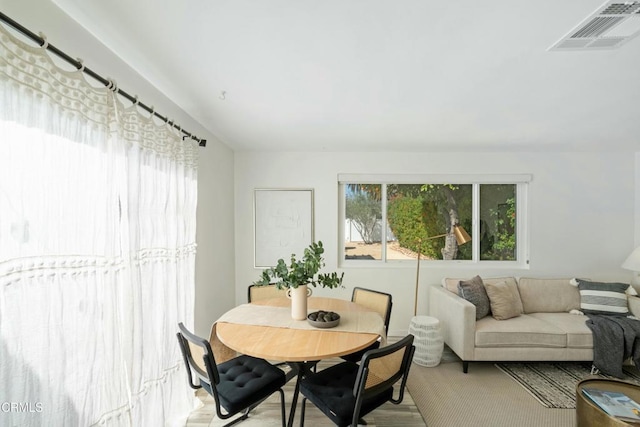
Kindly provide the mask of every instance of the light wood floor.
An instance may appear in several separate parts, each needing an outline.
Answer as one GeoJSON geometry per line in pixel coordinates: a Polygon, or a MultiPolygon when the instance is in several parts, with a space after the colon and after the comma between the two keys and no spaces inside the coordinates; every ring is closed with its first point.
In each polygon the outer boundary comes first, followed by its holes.
{"type": "MultiPolygon", "coordinates": [[[[368,427],[425,427],[426,425],[420,413],[417,409],[409,393],[405,393],[403,402],[398,405],[387,403],[365,417],[368,427]]],[[[236,425],[242,427],[281,427],[279,394],[277,393],[252,411],[248,419],[236,425]]],[[[197,395],[204,405],[192,412],[186,423],[186,427],[220,427],[229,422],[229,420],[221,420],[216,417],[214,399],[205,392],[199,391],[197,395]]],[[[306,406],[305,425],[315,427],[336,426],[312,404],[307,402],[306,406]]],[[[285,405],[287,418],[289,414],[295,382],[293,378],[285,387],[285,405]]],[[[321,370],[335,363],[340,363],[342,359],[332,359],[318,363],[317,369],[321,370]]],[[[299,426],[300,404],[301,398],[299,398],[296,410],[295,425],[299,426]]]]}

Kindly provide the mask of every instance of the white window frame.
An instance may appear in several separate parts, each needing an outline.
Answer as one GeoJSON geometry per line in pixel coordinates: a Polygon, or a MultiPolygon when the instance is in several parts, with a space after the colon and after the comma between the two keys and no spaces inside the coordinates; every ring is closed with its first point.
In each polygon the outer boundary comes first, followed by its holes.
{"type": "Polygon", "coordinates": [[[339,266],[347,268],[356,267],[364,267],[368,268],[377,267],[400,266],[415,267],[415,260],[386,260],[386,228],[387,220],[386,197],[386,184],[463,184],[472,185],[473,202],[472,207],[472,230],[466,230],[471,233],[472,255],[472,260],[421,260],[424,264],[436,267],[451,266],[452,263],[459,267],[467,266],[472,267],[529,269],[529,239],[528,186],[532,179],[532,174],[379,174],[338,174],[339,196],[339,266]],[[517,238],[516,261],[480,260],[480,247],[479,230],[477,226],[480,208],[479,191],[482,184],[516,184],[516,198],[517,238]],[[351,260],[345,259],[346,223],[345,189],[347,184],[382,184],[382,213],[383,217],[382,238],[382,260],[351,260]]]}

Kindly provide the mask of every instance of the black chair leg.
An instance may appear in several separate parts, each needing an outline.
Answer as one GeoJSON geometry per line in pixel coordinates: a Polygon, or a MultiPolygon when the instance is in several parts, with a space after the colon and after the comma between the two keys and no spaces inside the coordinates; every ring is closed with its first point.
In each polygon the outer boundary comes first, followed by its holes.
{"type": "Polygon", "coordinates": [[[300,417],[300,427],[304,427],[305,412],[306,406],[305,404],[307,399],[303,397],[301,404],[300,417]]]}
{"type": "Polygon", "coordinates": [[[285,398],[284,393],[282,389],[279,389],[281,404],[281,417],[282,427],[286,427],[286,421],[285,402],[285,398]]]}
{"type": "Polygon", "coordinates": [[[234,425],[238,423],[247,419],[248,419],[249,413],[249,412],[251,409],[252,408],[247,408],[242,414],[240,417],[236,418],[230,422],[224,425],[223,427],[229,427],[234,425]]]}
{"type": "MultiPolygon", "coordinates": [[[[255,405],[250,406],[243,411],[242,415],[228,423],[222,426],[225,427],[229,427],[236,424],[249,418],[250,411],[251,411],[262,403],[267,399],[266,398],[254,404],[255,405]]],[[[285,398],[284,391],[281,389],[279,389],[280,398],[281,414],[282,427],[286,427],[286,421],[285,398]]]]}

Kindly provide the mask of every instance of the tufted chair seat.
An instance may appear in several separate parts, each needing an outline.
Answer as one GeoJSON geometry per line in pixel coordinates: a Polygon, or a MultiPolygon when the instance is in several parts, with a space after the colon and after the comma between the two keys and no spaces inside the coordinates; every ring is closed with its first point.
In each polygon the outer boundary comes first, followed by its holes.
{"type": "Polygon", "coordinates": [[[409,335],[394,344],[382,348],[366,351],[359,364],[354,362],[346,361],[330,367],[317,373],[310,374],[301,381],[300,391],[304,397],[302,402],[300,426],[304,426],[305,406],[307,399],[311,402],[333,422],[339,426],[356,426],[361,418],[388,401],[397,404],[402,403],[406,381],[415,348],[413,344],[413,336],[409,335]],[[400,379],[398,398],[394,398],[394,386],[400,379]]]}
{"type": "MultiPolygon", "coordinates": [[[[313,396],[313,403],[338,426],[349,425],[352,420],[356,399],[353,393],[354,386],[359,368],[359,364],[352,362],[343,362],[323,370],[321,375],[313,375],[303,381],[301,385],[301,393],[305,396],[313,396]]],[[[393,388],[390,387],[382,393],[374,396],[370,399],[364,401],[360,413],[362,417],[390,399],[393,394],[393,388]]]]}
{"type": "Polygon", "coordinates": [[[218,392],[221,402],[221,406],[229,412],[238,412],[254,401],[260,401],[273,393],[275,387],[282,387],[285,383],[284,372],[261,359],[243,355],[218,365],[218,369],[220,377],[220,382],[217,386],[218,392]]]}

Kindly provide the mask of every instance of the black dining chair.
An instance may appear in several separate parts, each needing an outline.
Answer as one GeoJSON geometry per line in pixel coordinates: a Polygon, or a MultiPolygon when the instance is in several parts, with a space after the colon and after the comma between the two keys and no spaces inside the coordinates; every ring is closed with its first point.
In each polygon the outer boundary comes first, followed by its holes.
{"type": "Polygon", "coordinates": [[[413,344],[414,335],[408,335],[399,341],[388,346],[366,352],[359,364],[348,361],[342,362],[314,374],[310,374],[301,381],[300,392],[303,396],[301,411],[301,427],[304,426],[306,400],[310,401],[338,426],[356,426],[361,418],[388,401],[398,405],[403,399],[406,382],[415,348],[413,344]],[[399,386],[398,397],[394,399],[394,384],[401,380],[399,386]]]}
{"type": "MultiPolygon", "coordinates": [[[[385,333],[388,333],[388,329],[390,320],[392,305],[392,298],[391,294],[360,287],[355,287],[352,292],[351,301],[368,308],[380,314],[384,321],[385,333]]],[[[366,348],[340,357],[344,360],[356,362],[360,360],[366,351],[379,348],[380,344],[380,341],[376,341],[366,348]]]]}
{"type": "MultiPolygon", "coordinates": [[[[221,419],[228,419],[241,412],[241,416],[228,423],[225,427],[247,419],[250,411],[275,392],[280,392],[282,426],[285,427],[285,407],[283,387],[286,381],[284,372],[262,359],[244,355],[238,355],[218,364],[210,342],[190,332],[181,321],[177,337],[186,367],[190,387],[194,389],[204,388],[215,400],[217,416],[221,419]]],[[[212,336],[215,336],[215,323],[212,329],[212,336]]]]}

